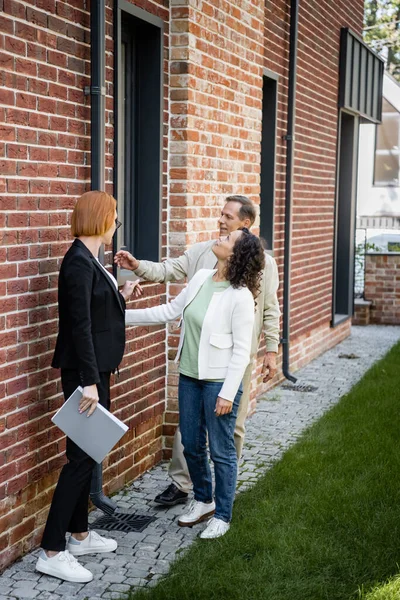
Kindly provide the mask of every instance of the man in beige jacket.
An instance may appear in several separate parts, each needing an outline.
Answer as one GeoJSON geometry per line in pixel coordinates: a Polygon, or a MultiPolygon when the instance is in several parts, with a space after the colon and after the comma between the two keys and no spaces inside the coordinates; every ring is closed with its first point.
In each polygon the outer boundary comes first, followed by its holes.
{"type": "MultiPolygon", "coordinates": [[[[276,362],[279,340],[279,321],[280,313],[277,295],[279,282],[276,261],[266,252],[266,265],[262,276],[261,289],[257,301],[251,352],[251,361],[246,370],[243,380],[243,393],[239,408],[234,435],[238,459],[241,457],[244,439],[245,427],[244,423],[247,416],[250,396],[253,361],[257,352],[260,336],[263,330],[266,344],[266,351],[263,362],[263,381],[266,382],[273,378],[277,371],[276,362]]],[[[213,252],[214,240],[195,244],[180,257],[166,260],[160,263],[136,259],[129,252],[119,251],[115,256],[115,261],[120,268],[132,270],[138,276],[148,281],[159,282],[180,281],[186,278],[190,280],[199,269],[205,268],[210,269],[214,268],[217,260],[213,252]]],[[[183,452],[179,428],[177,428],[174,440],[173,452],[169,470],[169,474],[173,482],[167,489],[154,499],[158,503],[167,506],[185,502],[191,487],[191,482],[183,452]]],[[[256,219],[256,207],[247,197],[236,195],[227,197],[218,223],[220,236],[227,236],[231,232],[243,227],[251,227],[256,219]]]]}

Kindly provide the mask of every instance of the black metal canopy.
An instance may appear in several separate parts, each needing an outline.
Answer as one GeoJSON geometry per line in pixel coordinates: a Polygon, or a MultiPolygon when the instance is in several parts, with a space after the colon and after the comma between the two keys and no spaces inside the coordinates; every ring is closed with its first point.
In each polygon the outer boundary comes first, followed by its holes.
{"type": "Polygon", "coordinates": [[[373,51],[355,34],[349,28],[341,28],[340,60],[339,107],[340,107],[373,123],[381,123],[383,78],[384,72],[384,61],[373,51]]]}

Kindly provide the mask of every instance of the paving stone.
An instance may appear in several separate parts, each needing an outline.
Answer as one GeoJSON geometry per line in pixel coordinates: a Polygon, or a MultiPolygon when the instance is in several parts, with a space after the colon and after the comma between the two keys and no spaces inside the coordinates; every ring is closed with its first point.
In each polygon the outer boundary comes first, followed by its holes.
{"type": "Polygon", "coordinates": [[[35,589],[39,589],[37,590],[52,592],[59,588],[61,584],[60,580],[56,580],[54,577],[52,581],[47,581],[39,582],[35,587],[35,589]]]}
{"type": "Polygon", "coordinates": [[[28,587],[22,587],[14,588],[11,593],[11,594],[17,598],[36,598],[40,593],[40,591],[32,588],[32,586],[28,587]]]}
{"type": "Polygon", "coordinates": [[[102,576],[101,581],[105,582],[114,583],[123,583],[126,578],[126,575],[125,570],[123,573],[119,571],[112,570],[112,571],[107,573],[107,572],[102,576]]]}
{"type": "Polygon", "coordinates": [[[126,583],[132,587],[140,587],[144,586],[149,582],[146,579],[138,577],[139,578],[128,578],[126,581],[126,583]]]}
{"type": "Polygon", "coordinates": [[[15,583],[15,579],[11,578],[12,577],[7,577],[3,575],[0,579],[0,585],[2,590],[3,586],[4,588],[8,587],[12,587],[15,583]]]}
{"type": "Polygon", "coordinates": [[[57,593],[61,596],[67,596],[69,595],[74,596],[83,588],[84,584],[80,583],[66,582],[62,582],[58,589],[57,588],[57,593]]]}
{"type": "MultiPolygon", "coordinates": [[[[42,591],[38,597],[38,600],[60,600],[61,598],[62,597],[57,594],[51,592],[43,591],[42,591]]],[[[65,597],[64,595],[63,600],[67,600],[67,599],[66,595],[65,597]]],[[[77,597],[73,596],[74,600],[78,600],[77,597]]],[[[80,599],[83,600],[83,599],[84,598],[80,599]]]]}
{"type": "Polygon", "coordinates": [[[109,589],[113,592],[129,592],[130,588],[130,586],[126,584],[112,584],[109,589]]]}
{"type": "Polygon", "coordinates": [[[14,588],[34,588],[36,583],[37,582],[31,582],[27,580],[23,579],[19,580],[14,580],[13,585],[14,588]]]}
{"type": "Polygon", "coordinates": [[[142,567],[136,565],[135,568],[130,569],[127,571],[125,583],[129,583],[128,580],[132,579],[143,578],[147,577],[149,572],[149,568],[140,568],[142,567]]]}
{"type": "Polygon", "coordinates": [[[86,584],[85,584],[80,593],[84,593],[86,597],[87,596],[99,596],[106,590],[104,589],[108,589],[108,582],[105,586],[105,583],[101,581],[95,580],[91,580],[93,581],[86,584]]]}
{"type": "Polygon", "coordinates": [[[23,571],[21,570],[14,574],[14,579],[18,577],[18,580],[31,581],[37,581],[40,579],[41,575],[40,573],[34,571],[30,571],[24,570],[26,569],[26,565],[24,565],[24,569],[23,571]]]}
{"type": "Polygon", "coordinates": [[[115,555],[115,557],[111,558],[104,559],[102,562],[102,566],[107,567],[124,567],[127,562],[128,562],[128,558],[126,557],[115,555]]]}
{"type": "Polygon", "coordinates": [[[102,564],[103,563],[87,562],[81,559],[84,557],[81,557],[79,561],[84,566],[95,575],[96,574],[100,574],[104,572],[106,570],[107,566],[102,564]]]}
{"type": "Polygon", "coordinates": [[[21,563],[17,562],[19,563],[16,563],[2,572],[2,578],[12,578],[13,575],[18,572],[19,569],[21,569],[21,563]]]}

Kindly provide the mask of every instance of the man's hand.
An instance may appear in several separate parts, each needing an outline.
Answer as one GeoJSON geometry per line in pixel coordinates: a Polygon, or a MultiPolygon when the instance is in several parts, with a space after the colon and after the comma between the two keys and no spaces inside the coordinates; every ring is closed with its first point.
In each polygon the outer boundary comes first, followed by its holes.
{"type": "Polygon", "coordinates": [[[139,280],[137,280],[133,282],[131,281],[126,281],[124,285],[120,291],[121,295],[125,298],[126,303],[130,298],[133,293],[133,299],[136,299],[143,295],[143,290],[139,283],[139,280]]]}
{"type": "Polygon", "coordinates": [[[232,410],[233,403],[218,396],[216,404],[215,411],[217,417],[220,416],[230,413],[232,410]]]}
{"type": "Polygon", "coordinates": [[[114,261],[119,268],[135,271],[139,266],[140,262],[129,252],[124,250],[121,250],[116,253],[114,257],[114,261]]]}
{"type": "Polygon", "coordinates": [[[265,383],[271,380],[275,376],[277,372],[276,359],[276,352],[266,352],[264,358],[263,362],[262,371],[263,382],[265,383]]]}
{"type": "Polygon", "coordinates": [[[96,408],[99,400],[98,390],[97,389],[97,384],[92,385],[83,387],[83,395],[79,405],[79,413],[85,412],[88,408],[89,410],[87,416],[88,418],[92,415],[96,408]]]}

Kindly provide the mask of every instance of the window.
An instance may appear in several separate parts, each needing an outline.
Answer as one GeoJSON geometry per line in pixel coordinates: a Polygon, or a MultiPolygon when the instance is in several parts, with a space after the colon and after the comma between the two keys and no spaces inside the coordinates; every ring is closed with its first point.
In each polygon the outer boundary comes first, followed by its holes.
{"type": "Polygon", "coordinates": [[[275,166],[276,144],[277,98],[277,80],[269,76],[264,76],[263,81],[262,122],[261,161],[260,188],[260,236],[266,240],[268,249],[273,251],[274,200],[275,190],[275,166]]]}
{"type": "Polygon", "coordinates": [[[399,175],[400,171],[400,113],[385,99],[383,99],[382,108],[382,123],[376,127],[375,173],[374,182],[375,186],[394,186],[398,188],[400,179],[399,175]]]}
{"type": "MultiPolygon", "coordinates": [[[[115,170],[116,192],[118,203],[118,216],[123,225],[118,231],[116,247],[126,249],[139,259],[160,261],[161,215],[161,173],[162,151],[162,21],[121,0],[119,4],[128,11],[119,11],[117,27],[118,49],[116,149],[115,170]]],[[[121,283],[124,278],[123,272],[120,277],[121,283]]]]}

